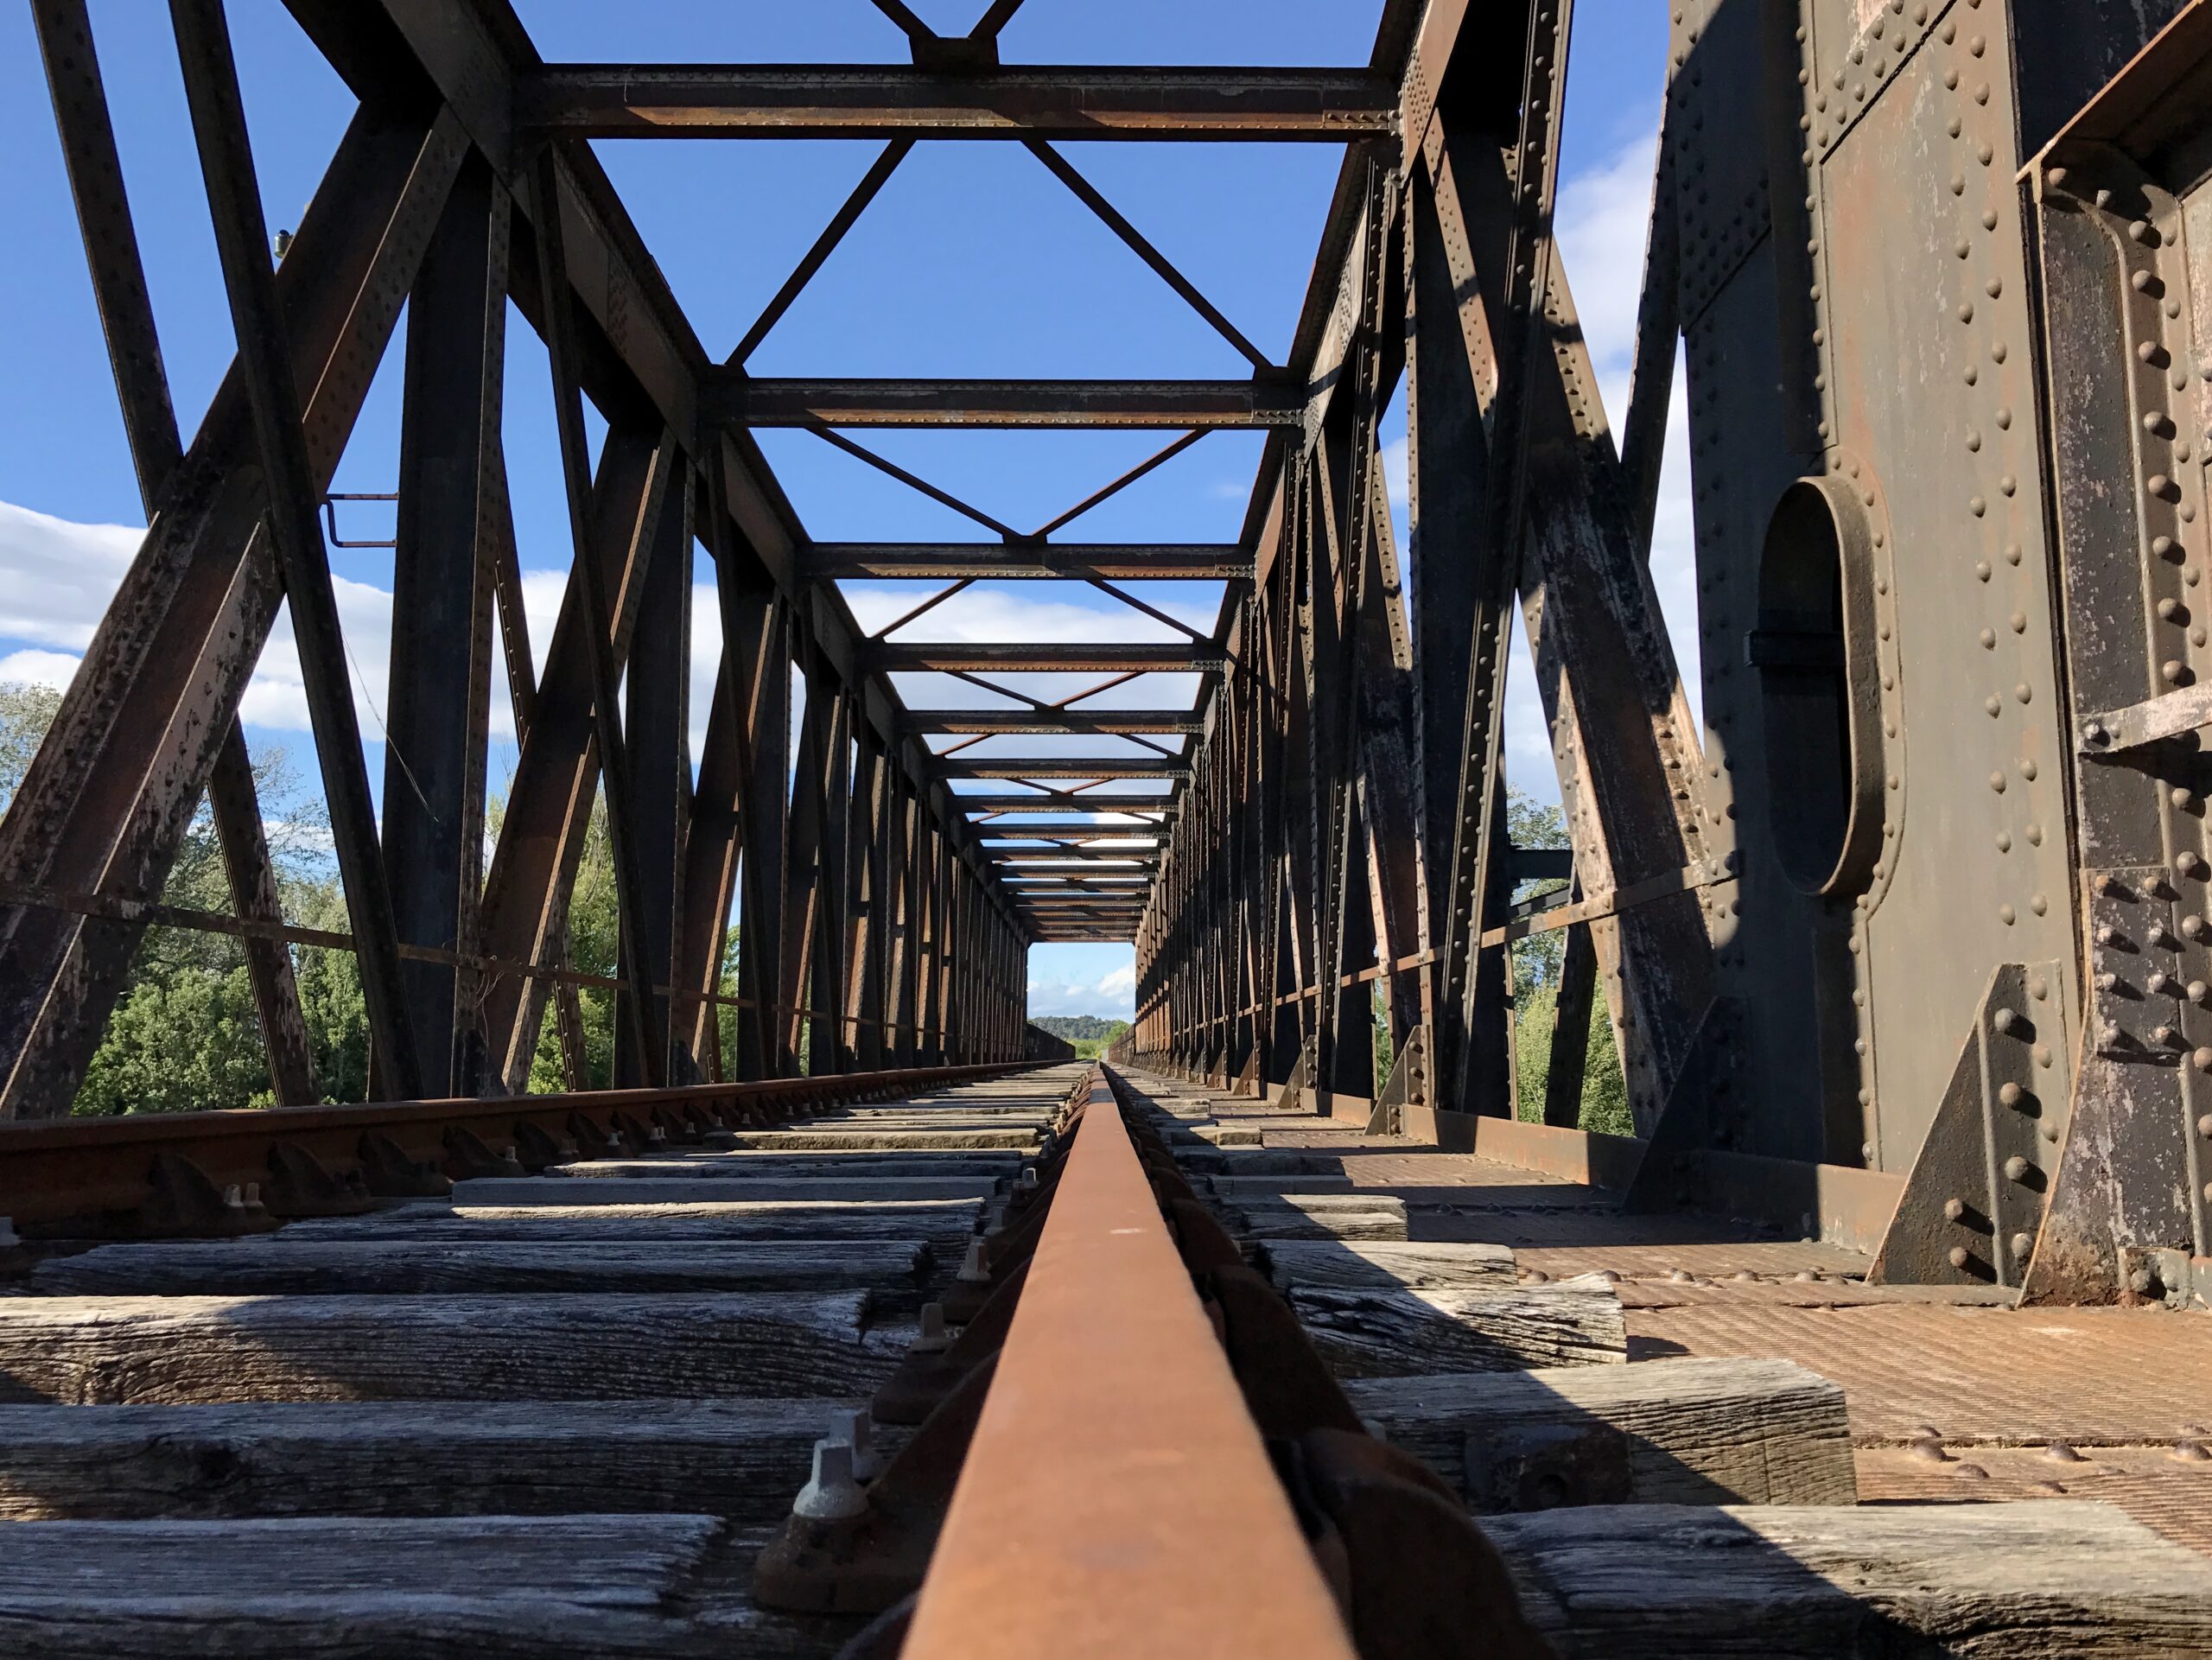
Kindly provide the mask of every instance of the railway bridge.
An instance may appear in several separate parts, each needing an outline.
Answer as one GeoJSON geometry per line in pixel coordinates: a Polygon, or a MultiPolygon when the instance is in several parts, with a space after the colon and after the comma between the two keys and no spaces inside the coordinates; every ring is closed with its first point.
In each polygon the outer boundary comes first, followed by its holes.
{"type": "Polygon", "coordinates": [[[851,9],[881,63],[589,62],[549,60],[519,0],[282,0],[354,107],[297,224],[268,220],[233,38],[275,8],[171,0],[167,13],[235,352],[196,431],[181,429],[87,0],[28,0],[82,245],[15,251],[88,273],[148,526],[0,822],[0,1650],[52,1656],[719,1656],[2192,1655],[2212,1643],[2212,883],[2204,574],[2212,549],[2212,6],[2204,0],[1667,0],[1664,96],[1628,390],[1616,430],[1554,231],[1572,37],[1618,23],[1605,0],[1377,0],[1370,54],[1332,67],[1027,62],[1017,0],[950,35],[899,0],[851,9]],[[1185,379],[797,378],[747,366],[918,145],[1015,145],[1164,282],[1250,372],[1185,379]],[[609,156],[662,142],[862,141],[874,158],[734,347],[703,342],[612,180],[609,156]],[[1092,145],[1302,144],[1341,159],[1288,351],[1262,350],[1084,170],[1092,145]],[[249,978],[270,1105],[72,1116],[149,940],[221,939],[249,978]],[[1160,447],[1034,530],[1007,524],[884,452],[920,429],[1152,431],[1160,447]],[[289,916],[240,717],[282,614],[295,639],[345,926],[289,916]],[[359,504],[338,474],[383,367],[400,391],[381,779],[371,776],[333,555],[359,504]],[[1243,432],[1259,461],[1233,540],[1089,541],[1082,518],[1217,432],[1243,432]],[[817,541],[769,463],[788,434],[830,446],[975,526],[969,540],[817,541]],[[510,336],[547,365],[566,569],[550,634],[532,648],[507,450],[510,336]],[[1031,947],[1123,940],[1135,948],[1135,1021],[1100,1063],[1027,1021],[1031,947]],[[1118,608],[1103,641],[969,637],[939,607],[1018,583],[1081,585],[1118,608]],[[368,1063],[343,1089],[310,1039],[300,966],[312,952],[351,963],[368,1063]],[[1696,664],[1661,612],[1653,552],[1667,465],[1688,480],[1696,664]],[[1516,843],[1506,765],[1548,757],[1563,843],[1516,843]],[[171,873],[206,811],[230,906],[181,904],[171,873]],[[581,871],[612,890],[613,971],[575,961],[581,871]]]}

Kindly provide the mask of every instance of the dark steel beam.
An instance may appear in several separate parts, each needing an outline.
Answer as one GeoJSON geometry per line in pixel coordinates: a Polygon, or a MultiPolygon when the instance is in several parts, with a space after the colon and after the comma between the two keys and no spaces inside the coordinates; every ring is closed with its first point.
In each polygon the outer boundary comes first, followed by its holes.
{"type": "Polygon", "coordinates": [[[1306,417],[1305,386],[1281,377],[1211,380],[1109,380],[750,378],[717,372],[700,388],[702,420],[754,428],[878,428],[882,427],[1295,429],[1306,417]]]}
{"type": "Polygon", "coordinates": [[[1080,643],[931,643],[882,641],[864,647],[864,661],[870,671],[993,673],[1028,672],[1217,672],[1227,661],[1222,650],[1192,643],[1151,643],[1124,645],[1080,643]]]}
{"type": "MultiPolygon", "coordinates": [[[[652,1088],[663,1082],[663,1056],[651,1041],[652,980],[639,947],[650,936],[645,920],[643,881],[629,811],[636,794],[619,701],[620,671],[611,638],[615,604],[606,586],[591,533],[594,480],[582,414],[582,385],[572,292],[562,281],[542,281],[540,321],[548,355],[572,545],[572,591],[578,601],[588,673],[590,728],[604,789],[620,939],[630,946],[621,973],[630,986],[626,1000],[618,999],[618,1014],[626,1011],[629,1036],[643,1070],[638,1082],[652,1088]]],[[[560,192],[559,164],[550,150],[539,155],[531,176],[540,273],[559,273],[568,269],[562,215],[553,208],[560,192]]],[[[659,512],[652,513],[642,532],[649,540],[658,538],[659,512]]]]}
{"type": "Polygon", "coordinates": [[[1399,96],[1391,82],[1367,69],[1017,66],[975,73],[938,73],[894,66],[610,65],[574,63],[543,66],[520,79],[514,121],[522,134],[550,133],[573,137],[878,138],[1343,142],[1389,136],[1395,131],[1399,96]]]}
{"type": "MultiPolygon", "coordinates": [[[[33,10],[68,177],[142,500],[149,521],[183,455],[85,0],[37,0],[33,10]]],[[[232,719],[210,773],[208,796],[237,913],[246,920],[282,923],[282,909],[244,734],[232,719]]],[[[282,1106],[317,1101],[309,1047],[290,955],[280,942],[257,938],[244,943],[275,1100],[282,1106]]]]}
{"type": "MultiPolygon", "coordinates": [[[[510,960],[546,963],[567,937],[568,900],[582,854],[601,770],[594,719],[594,676],[583,570],[572,568],[537,691],[528,735],[521,746],[481,905],[486,953],[510,960]]],[[[662,502],[676,466],[674,445],[664,437],[625,426],[608,432],[580,537],[598,564],[601,591],[618,601],[614,614],[602,623],[615,665],[625,662],[632,644],[662,502]]],[[[490,987],[483,1007],[493,1065],[512,1090],[526,1083],[546,992],[543,982],[502,979],[490,987]]]]}
{"type": "Polygon", "coordinates": [[[894,172],[912,147],[910,141],[899,140],[888,143],[726,359],[728,366],[741,366],[783,316],[894,172]]]}
{"type": "Polygon", "coordinates": [[[1188,779],[1192,771],[1187,764],[1148,759],[1115,758],[1025,759],[1017,757],[1008,760],[939,761],[936,768],[947,779],[1188,779]]]}
{"type": "MultiPolygon", "coordinates": [[[[701,388],[716,372],[589,145],[572,142],[559,146],[569,278],[581,324],[591,323],[590,395],[601,404],[650,402],[700,465],[721,473],[728,516],[753,547],[787,601],[798,599],[805,587],[794,555],[805,540],[795,514],[748,434],[703,429],[699,417],[701,388]]],[[[310,0],[288,0],[293,10],[358,92],[392,80],[410,89],[426,84],[444,99],[459,129],[480,148],[510,188],[520,188],[534,143],[514,123],[518,90],[540,67],[525,35],[502,0],[385,1],[381,8],[326,9],[310,0]],[[368,50],[356,50],[349,39],[362,12],[373,14],[361,29],[368,50]]],[[[888,739],[895,735],[896,701],[887,688],[857,673],[851,621],[841,607],[822,606],[798,627],[855,692],[867,720],[888,739]]],[[[979,867],[972,842],[927,778],[915,745],[903,744],[899,757],[926,815],[951,836],[950,856],[973,869],[979,867]]],[[[747,924],[754,938],[778,932],[747,924]]],[[[518,295],[527,316],[535,296],[518,295]]]]}
{"type": "MultiPolygon", "coordinates": [[[[954,794],[950,798],[957,811],[1005,814],[1128,812],[1164,813],[1173,808],[1175,794],[1103,796],[1041,791],[1033,794],[954,794]]],[[[1137,834],[1149,833],[1149,825],[1134,824],[1128,828],[1137,834]]],[[[985,836],[993,833],[987,826],[979,828],[985,836]]]]}
{"type": "Polygon", "coordinates": [[[924,709],[906,710],[901,716],[902,730],[909,734],[1116,735],[1137,733],[1157,735],[1194,735],[1205,730],[1203,716],[1193,711],[1041,709],[978,710],[924,709]]]}
{"type": "Polygon", "coordinates": [[[1130,850],[1148,855],[1158,850],[1157,827],[1138,824],[1125,826],[1082,826],[1065,828],[1000,829],[994,826],[983,826],[982,837],[987,855],[1012,850],[996,846],[999,843],[1007,843],[1084,846],[1094,843],[1147,837],[1146,844],[1130,850]]]}
{"type": "MultiPolygon", "coordinates": [[[[456,183],[410,296],[401,435],[382,828],[385,866],[402,943],[476,955],[482,877],[495,549],[505,527],[490,522],[506,510],[499,440],[508,301],[509,200],[480,159],[471,158],[456,183]]],[[[481,1052],[472,976],[447,964],[411,960],[402,971],[427,1085],[441,1093],[473,1094],[481,1087],[481,1052]]]]}
{"type": "Polygon", "coordinates": [[[1018,541],[1011,543],[925,544],[816,543],[804,550],[801,569],[816,578],[989,579],[1249,580],[1255,565],[1250,552],[1234,544],[1050,544],[1018,541]]]}
{"type": "Polygon", "coordinates": [[[315,510],[322,491],[308,450],[288,329],[268,251],[270,247],[227,26],[219,0],[172,0],[171,12],[255,436],[269,493],[262,525],[282,570],[352,929],[372,1049],[391,1090],[403,1098],[422,1095],[423,1073],[403,984],[391,896],[386,885],[334,586],[315,510]]]}
{"type": "MultiPolygon", "coordinates": [[[[621,1001],[640,980],[649,986],[677,985],[683,970],[681,919],[687,886],[684,870],[687,824],[693,777],[689,743],[693,533],[689,471],[672,477],[655,529],[655,546],[647,567],[632,661],[639,667],[624,680],[622,714],[630,798],[624,805],[624,822],[636,849],[641,933],[620,941],[621,1001]]],[[[690,1046],[671,1043],[672,1023],[681,1013],[656,991],[634,1021],[619,1010],[615,1023],[614,1081],[618,1086],[643,1086],[649,1077],[666,1078],[671,1066],[689,1064],[690,1046]],[[645,1048],[636,1047],[641,1027],[645,1048]]]]}

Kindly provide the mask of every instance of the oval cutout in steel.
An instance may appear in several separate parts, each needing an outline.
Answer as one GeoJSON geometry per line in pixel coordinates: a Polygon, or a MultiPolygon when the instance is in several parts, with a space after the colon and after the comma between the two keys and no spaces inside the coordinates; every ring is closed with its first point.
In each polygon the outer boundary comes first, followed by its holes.
{"type": "Polygon", "coordinates": [[[1865,886],[1881,841],[1883,775],[1871,530],[1855,496],[1842,480],[1802,479],[1784,491],[1770,518],[1760,563],[1758,625],[1745,640],[1745,663],[1758,671],[1771,830],[1777,858],[1792,883],[1808,894],[1835,896],[1865,886]]]}

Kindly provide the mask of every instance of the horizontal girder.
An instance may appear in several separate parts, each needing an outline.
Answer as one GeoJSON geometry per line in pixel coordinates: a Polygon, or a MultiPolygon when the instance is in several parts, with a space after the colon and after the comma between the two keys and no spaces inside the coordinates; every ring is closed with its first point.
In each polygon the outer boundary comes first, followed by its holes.
{"type": "Polygon", "coordinates": [[[951,798],[957,811],[1001,813],[1164,813],[1173,807],[1175,797],[1172,792],[1152,795],[1078,795],[1059,792],[1042,792],[1033,794],[957,794],[951,798]]]}
{"type": "Polygon", "coordinates": [[[638,65],[572,63],[546,66],[528,73],[517,87],[515,124],[519,130],[577,137],[853,138],[1346,141],[1388,136],[1395,129],[1399,94],[1385,78],[1363,68],[1289,68],[1014,66],[959,73],[890,65],[638,65]]]}
{"type": "Polygon", "coordinates": [[[1192,769],[1187,762],[1161,759],[1097,758],[1016,759],[1002,760],[940,761],[935,764],[941,775],[949,779],[1188,779],[1192,769]]]}
{"type": "Polygon", "coordinates": [[[1048,642],[931,643],[877,640],[862,646],[869,669],[878,671],[926,671],[987,673],[1074,671],[1107,673],[1217,671],[1224,666],[1227,656],[1221,647],[1194,641],[1122,645],[1048,642]]]}
{"type": "Polygon", "coordinates": [[[1100,710],[1020,708],[982,710],[938,709],[908,709],[900,716],[902,731],[907,734],[1058,735],[1198,735],[1205,729],[1203,718],[1197,711],[1100,710]]]}
{"type": "Polygon", "coordinates": [[[976,427],[988,428],[1300,428],[1306,418],[1306,388],[1286,378],[1176,380],[899,378],[761,378],[735,374],[711,378],[702,388],[702,420],[757,428],[976,427]]]}
{"type": "Polygon", "coordinates": [[[1059,544],[1015,543],[815,543],[804,550],[801,560],[808,575],[819,578],[1026,579],[1249,579],[1255,570],[1252,554],[1234,544],[1059,544]]]}

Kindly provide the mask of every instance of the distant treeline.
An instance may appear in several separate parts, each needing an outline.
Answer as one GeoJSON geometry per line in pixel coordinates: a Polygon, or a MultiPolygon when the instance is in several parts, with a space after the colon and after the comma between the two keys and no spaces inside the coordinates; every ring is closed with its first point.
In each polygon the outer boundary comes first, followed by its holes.
{"type": "Polygon", "coordinates": [[[1032,1016],[1031,1023],[1068,1041],[1102,1040],[1110,1042],[1131,1029],[1128,1021],[1087,1015],[1032,1016]]]}

